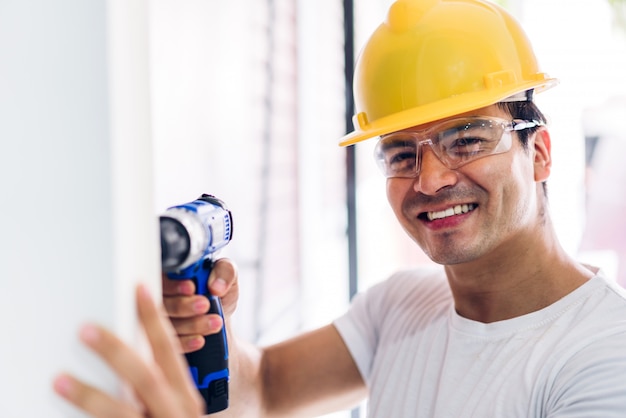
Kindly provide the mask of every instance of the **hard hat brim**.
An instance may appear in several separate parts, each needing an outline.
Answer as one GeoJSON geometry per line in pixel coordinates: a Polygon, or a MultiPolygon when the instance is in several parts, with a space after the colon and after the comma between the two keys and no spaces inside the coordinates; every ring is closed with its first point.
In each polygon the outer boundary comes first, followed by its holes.
{"type": "Polygon", "coordinates": [[[453,116],[492,105],[521,92],[532,89],[537,93],[544,91],[558,84],[558,79],[549,77],[542,73],[543,79],[531,81],[523,84],[516,84],[512,90],[510,86],[467,93],[424,105],[409,109],[369,122],[365,114],[358,114],[354,116],[353,121],[355,129],[340,139],[339,146],[345,147],[371,138],[453,116]]]}

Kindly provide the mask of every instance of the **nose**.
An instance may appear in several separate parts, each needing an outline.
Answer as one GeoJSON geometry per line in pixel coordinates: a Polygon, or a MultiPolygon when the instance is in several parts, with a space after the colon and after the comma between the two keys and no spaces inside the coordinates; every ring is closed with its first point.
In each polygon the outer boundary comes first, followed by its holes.
{"type": "Polygon", "coordinates": [[[435,153],[429,144],[421,144],[418,166],[418,175],[413,186],[416,192],[420,192],[427,195],[434,195],[440,190],[447,187],[452,186],[458,182],[458,172],[449,168],[443,163],[435,153]]]}

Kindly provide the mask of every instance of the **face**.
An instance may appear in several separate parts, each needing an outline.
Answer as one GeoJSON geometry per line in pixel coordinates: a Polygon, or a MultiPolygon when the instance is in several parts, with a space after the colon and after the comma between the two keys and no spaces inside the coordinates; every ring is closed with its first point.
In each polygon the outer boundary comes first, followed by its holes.
{"type": "MultiPolygon", "coordinates": [[[[511,149],[507,152],[478,159],[455,170],[447,168],[435,155],[428,145],[422,147],[421,172],[417,178],[388,178],[387,183],[387,196],[393,210],[404,229],[420,246],[433,261],[447,265],[470,262],[490,254],[498,254],[504,251],[514,251],[532,244],[540,215],[538,200],[538,180],[548,173],[537,174],[535,134],[530,137],[527,151],[519,142],[514,132],[511,149]]],[[[494,105],[458,116],[493,116],[511,120],[511,116],[494,105]]],[[[413,128],[427,129],[433,123],[413,128]]],[[[549,142],[547,150],[549,158],[549,142]]]]}

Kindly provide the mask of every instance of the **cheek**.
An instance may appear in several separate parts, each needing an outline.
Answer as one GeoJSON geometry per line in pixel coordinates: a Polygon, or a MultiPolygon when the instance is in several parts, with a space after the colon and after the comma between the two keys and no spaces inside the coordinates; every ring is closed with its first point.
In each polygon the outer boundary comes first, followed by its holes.
{"type": "Polygon", "coordinates": [[[511,162],[508,168],[507,176],[511,187],[518,189],[520,194],[528,194],[535,188],[534,171],[533,163],[530,157],[524,153],[520,153],[511,162]]]}
{"type": "Polygon", "coordinates": [[[495,172],[491,173],[493,180],[491,193],[497,197],[502,212],[506,212],[511,221],[524,219],[529,215],[530,209],[535,203],[536,198],[535,193],[536,185],[534,181],[533,167],[532,163],[525,154],[521,154],[516,158],[512,159],[507,165],[500,167],[500,172],[495,172]]]}
{"type": "Polygon", "coordinates": [[[462,182],[473,191],[473,195],[478,199],[483,208],[483,211],[493,216],[513,210],[517,212],[517,209],[511,209],[511,205],[517,204],[521,193],[524,193],[520,189],[522,186],[521,182],[526,170],[515,158],[496,158],[499,156],[494,156],[494,158],[487,158],[480,160],[461,169],[463,178],[462,182]]]}
{"type": "Polygon", "coordinates": [[[509,152],[499,156],[489,157],[476,161],[482,163],[474,166],[468,176],[474,182],[495,193],[500,189],[500,193],[512,192],[516,189],[526,187],[526,185],[534,182],[533,165],[532,161],[524,150],[515,148],[509,152]]]}

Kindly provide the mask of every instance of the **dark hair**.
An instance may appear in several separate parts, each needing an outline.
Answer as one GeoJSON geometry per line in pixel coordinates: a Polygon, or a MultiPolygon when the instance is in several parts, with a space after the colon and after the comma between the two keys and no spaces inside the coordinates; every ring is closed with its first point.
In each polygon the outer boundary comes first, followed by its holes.
{"type": "MultiPolygon", "coordinates": [[[[532,100],[528,101],[500,102],[496,105],[510,114],[513,119],[518,119],[542,122],[544,125],[547,121],[545,115],[542,113],[534,102],[532,100]]],[[[537,127],[525,129],[516,132],[519,140],[525,150],[528,151],[528,140],[533,133],[539,128],[537,127]]],[[[547,185],[545,180],[542,184],[544,195],[547,196],[547,185]]]]}
{"type": "MultiPolygon", "coordinates": [[[[497,103],[498,107],[508,112],[513,119],[518,119],[530,121],[536,121],[546,123],[546,118],[533,101],[517,101],[513,102],[501,102],[497,103]]],[[[528,149],[528,138],[537,130],[537,126],[533,128],[530,128],[519,131],[517,131],[517,135],[524,149],[528,149]]]]}

